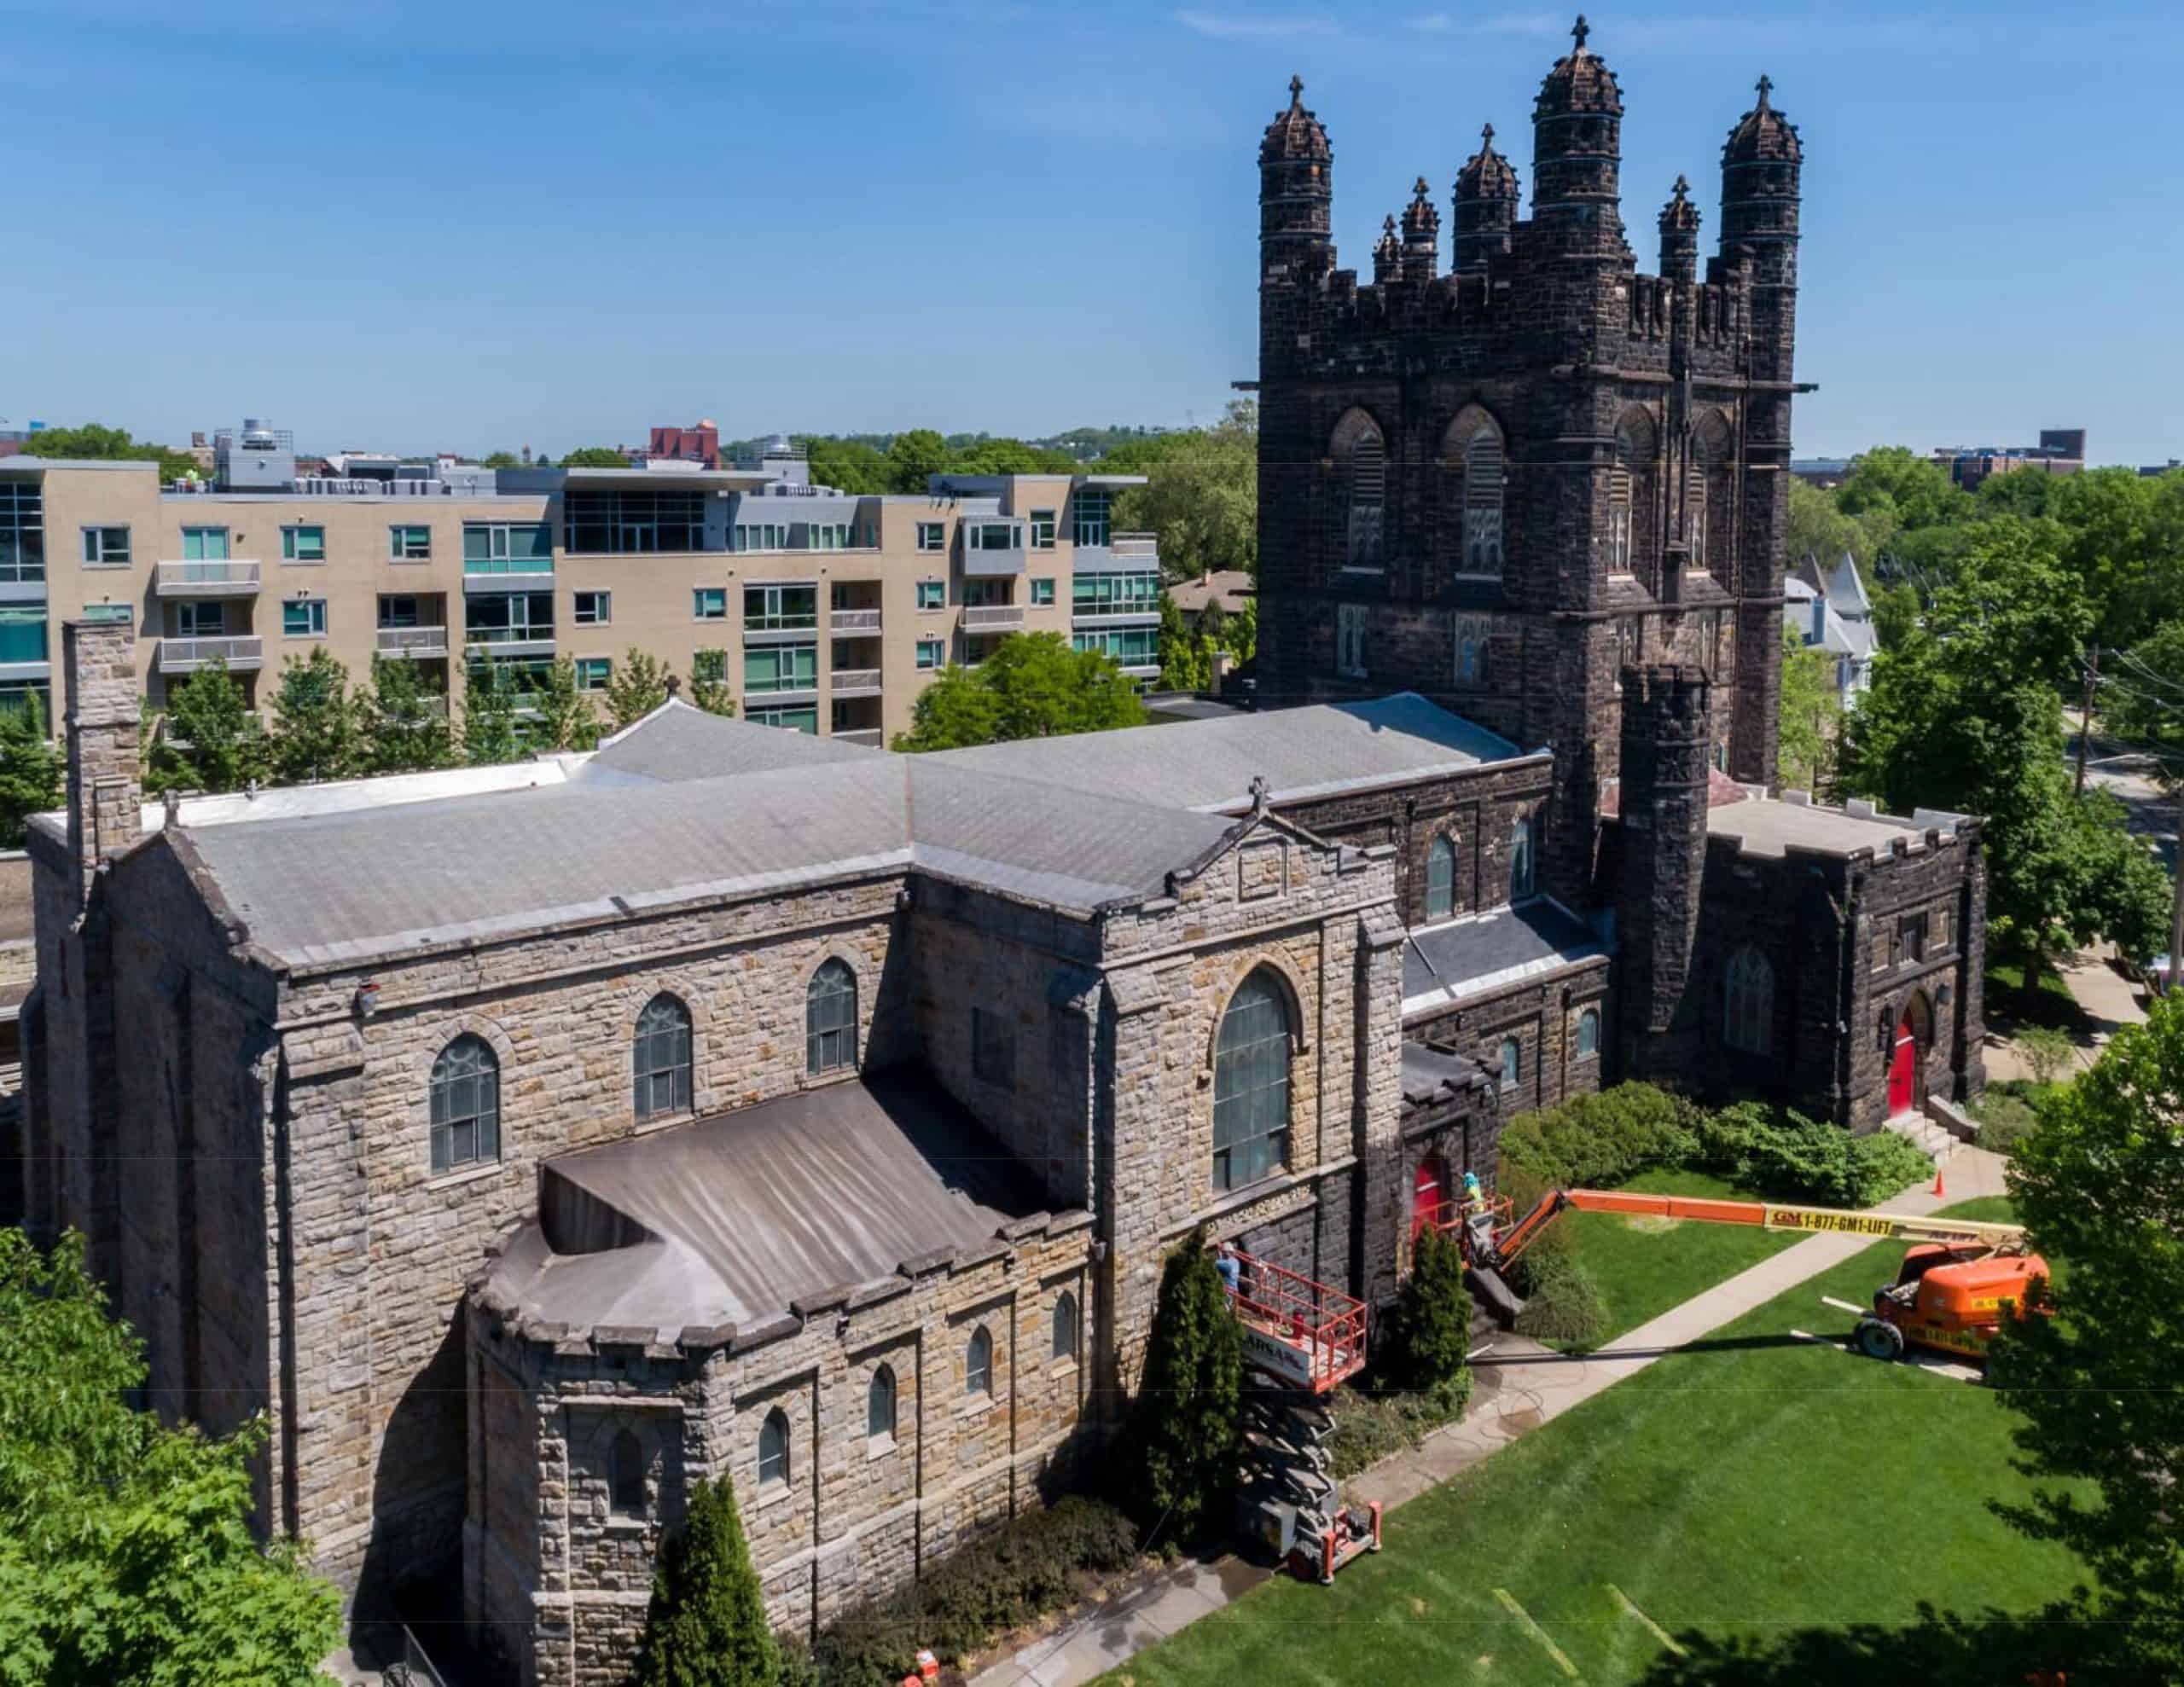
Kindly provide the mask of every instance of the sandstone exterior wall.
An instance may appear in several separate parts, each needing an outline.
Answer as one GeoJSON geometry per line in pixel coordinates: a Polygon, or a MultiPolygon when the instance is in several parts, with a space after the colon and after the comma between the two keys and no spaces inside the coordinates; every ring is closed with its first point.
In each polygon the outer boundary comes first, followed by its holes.
{"type": "Polygon", "coordinates": [[[1594,1093],[1616,1080],[1609,1070],[1615,1005],[1611,992],[1611,967],[1607,957],[1589,958],[1542,981],[1524,983],[1410,1021],[1404,1029],[1407,1038],[1469,1056],[1498,1074],[1502,1068],[1502,1044],[1513,1037],[1519,1047],[1519,1081],[1500,1089],[1498,1106],[1503,1118],[1558,1104],[1572,1095],[1594,1093]],[[1592,1055],[1578,1052],[1578,1021],[1589,1010],[1599,1015],[1599,1036],[1592,1055]]]}

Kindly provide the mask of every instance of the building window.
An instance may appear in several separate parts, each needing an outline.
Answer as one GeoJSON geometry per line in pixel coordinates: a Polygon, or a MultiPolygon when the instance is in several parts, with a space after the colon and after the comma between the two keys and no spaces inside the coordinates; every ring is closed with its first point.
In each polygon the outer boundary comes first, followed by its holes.
{"type": "Polygon", "coordinates": [[[1339,676],[1361,679],[1368,676],[1366,649],[1367,623],[1367,606],[1345,603],[1337,605],[1336,629],[1336,670],[1339,676]]]}
{"type": "Polygon", "coordinates": [[[1352,410],[1338,425],[1333,454],[1343,472],[1342,526],[1345,563],[1350,567],[1378,570],[1381,565],[1386,479],[1385,446],[1379,429],[1362,411],[1352,410]]]}
{"type": "Polygon", "coordinates": [[[1531,817],[1520,815],[1513,822],[1510,847],[1509,880],[1509,900],[1513,902],[1531,896],[1536,889],[1535,824],[1531,817]]]}
{"type": "Polygon", "coordinates": [[[1724,1041],[1731,1049],[1763,1056],[1771,1051],[1774,977],[1770,965],[1757,948],[1747,945],[1732,954],[1726,971],[1724,1041]]]}
{"type": "Polygon", "coordinates": [[[818,722],[816,704],[799,706],[772,707],[751,707],[746,710],[746,718],[751,724],[775,727],[801,732],[808,735],[816,735],[818,722]]]}
{"type": "Polygon", "coordinates": [[[184,638],[224,636],[226,629],[226,605],[220,600],[183,601],[175,605],[176,636],[184,638]]]}
{"type": "Polygon", "coordinates": [[[282,605],[283,636],[290,638],[323,637],[327,631],[327,601],[322,598],[286,600],[282,605]]]}
{"type": "Polygon", "coordinates": [[[419,597],[408,594],[385,594],[379,597],[377,606],[377,626],[382,629],[412,629],[421,624],[419,597]]]}
{"type": "Polygon", "coordinates": [[[759,1433],[758,1476],[761,1489],[788,1481],[790,1471],[790,1427],[786,1415],[778,1407],[767,1415],[759,1433]]]}
{"type": "Polygon", "coordinates": [[[319,525],[293,525],[282,528],[282,555],[284,561],[304,563],[322,563],[325,559],[324,529],[319,525]]]}
{"type": "Polygon", "coordinates": [[[969,1398],[990,1397],[993,1391],[993,1340],[986,1328],[982,1325],[975,1330],[970,1338],[967,1352],[965,1394],[969,1398]]]}
{"type": "Polygon", "coordinates": [[[1946,950],[1951,944],[1951,916],[1949,909],[1943,908],[1934,913],[1931,937],[1932,947],[1937,950],[1946,950]]]}
{"type": "Polygon", "coordinates": [[[971,1011],[972,1060],[974,1075],[982,1081],[1007,1091],[1014,1089],[1015,1067],[1014,1028],[1002,1015],[973,1006],[971,1011]]]}
{"type": "Polygon", "coordinates": [[[966,551],[1013,552],[1021,548],[1022,530],[1017,524],[1005,520],[964,524],[966,551]]]}
{"type": "Polygon", "coordinates": [[[1262,967],[1246,978],[1231,999],[1221,1022],[1216,1045],[1212,1184],[1217,1191],[1243,1187],[1284,1169],[1288,1162],[1290,1126],[1290,1061],[1292,1038],[1286,992],[1271,971],[1262,967]]]}
{"type": "Polygon", "coordinates": [[[431,534],[428,525],[391,525],[389,556],[391,560],[403,562],[428,560],[431,555],[431,534]]]}
{"type": "Polygon", "coordinates": [[[811,691],[816,688],[816,646],[812,644],[753,646],[744,652],[744,690],[749,695],[811,691]]]}
{"type": "Polygon", "coordinates": [[[693,595],[694,617],[699,620],[723,620],[727,617],[725,588],[694,588],[693,595]]]}
{"type": "Polygon", "coordinates": [[[692,1041],[691,1018],[686,1006],[673,994],[664,993],[652,998],[641,1012],[636,1025],[633,1053],[636,1116],[639,1121],[690,1110],[693,1105],[692,1041]]]}
{"type": "Polygon", "coordinates": [[[758,523],[736,525],[733,530],[733,549],[739,554],[782,550],[789,548],[790,529],[788,524],[758,523]]]}
{"type": "Polygon", "coordinates": [[[1052,551],[1056,548],[1057,520],[1056,512],[1052,509],[1033,509],[1030,515],[1031,549],[1052,551]]]}
{"type": "Polygon", "coordinates": [[[1463,572],[1499,577],[1502,571],[1503,501],[1502,493],[1503,449],[1499,433],[1490,426],[1483,425],[1473,433],[1465,447],[1463,490],[1463,572]]]}
{"type": "Polygon", "coordinates": [[[1055,582],[1051,577],[1031,578],[1030,583],[1030,602],[1033,606],[1051,606],[1055,602],[1055,582]]]}
{"type": "Polygon", "coordinates": [[[183,560],[224,560],[229,558],[229,530],[224,527],[186,527],[183,530],[183,560]]]}
{"type": "Polygon", "coordinates": [[[128,567],[131,561],[130,529],[126,525],[86,527],[82,530],[84,565],[87,567],[128,567]]]}
{"type": "Polygon", "coordinates": [[[896,1432],[897,1417],[897,1382],[891,1367],[884,1364],[875,1369],[868,1390],[868,1436],[874,1441],[892,1441],[896,1432]]]}
{"type": "Polygon", "coordinates": [[[807,1074],[815,1076],[834,1071],[852,1070],[856,1065],[857,1012],[856,977],[846,963],[838,958],[827,960],[816,971],[807,988],[807,1074]]]}
{"type": "Polygon", "coordinates": [[[1159,629],[1156,626],[1113,628],[1072,634],[1072,648],[1079,652],[1096,652],[1111,657],[1127,670],[1155,666],[1160,662],[1159,629]]]}
{"type": "Polygon", "coordinates": [[[944,522],[922,522],[916,523],[916,549],[921,552],[937,553],[946,550],[946,527],[944,522]]]}
{"type": "Polygon", "coordinates": [[[590,591],[573,594],[572,617],[575,625],[611,625],[611,593],[605,591],[590,591]]]}
{"type": "Polygon", "coordinates": [[[1916,964],[1926,958],[1927,928],[1927,917],[1923,913],[1903,918],[1899,923],[1899,942],[1903,957],[1907,961],[1916,964]]]}
{"type": "Polygon", "coordinates": [[[468,596],[465,605],[465,643],[483,646],[553,641],[553,594],[541,593],[483,594],[468,596]]]}
{"type": "Polygon", "coordinates": [[[15,583],[45,579],[43,532],[43,491],[37,481],[0,479],[0,579],[15,583]]]}
{"type": "Polygon", "coordinates": [[[577,689],[585,692],[604,692],[611,682],[612,663],[609,658],[585,658],[577,659],[573,664],[577,689]]]}
{"type": "Polygon", "coordinates": [[[915,664],[918,670],[927,671],[938,670],[945,664],[944,641],[937,639],[918,640],[915,649],[915,664]]]}
{"type": "Polygon", "coordinates": [[[647,1464],[640,1441],[633,1432],[624,1428],[615,1434],[609,1450],[610,1504],[613,1513],[625,1516],[642,1516],[647,1506],[647,1464]]]}
{"type": "Polygon", "coordinates": [[[1053,1313],[1050,1354],[1052,1359],[1058,1362],[1073,1362],[1077,1358],[1078,1341],[1078,1307],[1075,1296],[1065,1290],[1058,1298],[1053,1313]]]}
{"type": "Polygon", "coordinates": [[[1108,547],[1112,541],[1111,496],[1106,488],[1087,486],[1077,488],[1072,500],[1073,544],[1079,547],[1108,547]]]}
{"type": "Polygon", "coordinates": [[[551,528],[544,523],[467,523],[462,531],[465,574],[524,573],[549,573],[554,571],[551,528]]]}
{"type": "Polygon", "coordinates": [[[812,585],[746,586],[743,594],[744,629],[747,631],[816,631],[817,623],[816,587],[812,585]]]}
{"type": "Polygon", "coordinates": [[[572,554],[671,554],[702,551],[705,548],[705,495],[699,492],[646,490],[565,491],[563,501],[565,550],[572,554]]]}
{"type": "Polygon", "coordinates": [[[0,663],[31,663],[48,661],[48,607],[43,604],[0,606],[0,663]]]}
{"type": "Polygon", "coordinates": [[[916,607],[921,611],[940,610],[945,607],[945,582],[939,580],[920,580],[916,586],[916,607]]]}
{"type": "Polygon", "coordinates": [[[1455,908],[1456,855],[1454,844],[1447,835],[1440,835],[1434,839],[1428,853],[1426,891],[1426,916],[1428,920],[1449,919],[1455,908]]]}
{"type": "Polygon", "coordinates": [[[1499,1088],[1505,1093],[1515,1091],[1522,1081],[1522,1053],[1520,1042],[1514,1035],[1502,1039],[1499,1049],[1499,1088]]]}
{"type": "Polygon", "coordinates": [[[493,1162],[498,1158],[498,1062],[493,1050],[482,1038],[468,1033],[452,1041],[439,1054],[432,1070],[430,1092],[432,1170],[443,1173],[467,1164],[493,1162]]]}
{"type": "Polygon", "coordinates": [[[1597,1008],[1587,1007],[1581,1012],[1577,1023],[1576,1041],[1576,1055],[1580,1059],[1594,1058],[1598,1054],[1600,1030],[1600,1015],[1597,1008]]]}
{"type": "Polygon", "coordinates": [[[1731,536],[1733,530],[1734,499],[1733,477],[1734,441],[1728,425],[1719,410],[1709,414],[1696,432],[1692,467],[1698,507],[1693,516],[1691,542],[1693,566],[1705,566],[1726,584],[1730,581],[1733,563],[1731,536]]]}

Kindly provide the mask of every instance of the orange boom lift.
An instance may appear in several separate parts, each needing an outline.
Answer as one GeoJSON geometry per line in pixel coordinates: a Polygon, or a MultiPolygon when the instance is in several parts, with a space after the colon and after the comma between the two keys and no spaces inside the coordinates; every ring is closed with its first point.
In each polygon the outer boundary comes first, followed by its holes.
{"type": "Polygon", "coordinates": [[[1464,1205],[1447,1203],[1434,1215],[1436,1227],[1458,1237],[1474,1291],[1507,1322],[1522,1305],[1502,1273],[1566,1209],[1762,1227],[1772,1231],[1844,1234],[1914,1241],[1894,1281],[1876,1288],[1870,1313],[1862,1315],[1852,1338],[1863,1353],[1891,1360],[1913,1346],[1984,1364],[1995,1332],[2033,1302],[2034,1285],[2049,1274],[2045,1259],[2027,1250],[2023,1226],[1723,1199],[1577,1189],[1551,1191],[1519,1216],[1506,1197],[1464,1205]]]}

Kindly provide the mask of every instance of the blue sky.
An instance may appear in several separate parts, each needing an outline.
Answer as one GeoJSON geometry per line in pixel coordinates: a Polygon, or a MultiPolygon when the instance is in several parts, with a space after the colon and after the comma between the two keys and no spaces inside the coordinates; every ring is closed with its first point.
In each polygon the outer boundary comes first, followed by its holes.
{"type": "MultiPolygon", "coordinates": [[[[1253,364],[1257,137],[1299,72],[1335,145],[1336,231],[1345,264],[1368,269],[1371,236],[1422,171],[1440,202],[1488,119],[1531,190],[1529,107],[1541,75],[1567,43],[1567,10],[1454,4],[1057,6],[839,0],[698,5],[313,0],[186,6],[103,0],[0,0],[0,101],[13,129],[0,418],[107,421],[166,439],[261,413],[293,428],[305,448],[490,449],[637,440],[648,423],[715,416],[727,432],[886,430],[919,425],[1037,434],[1077,424],[1210,420],[1253,364]]],[[[1654,216],[1680,170],[1716,229],[1719,145],[1764,69],[1807,143],[1799,372],[1822,389],[1798,403],[1798,453],[1843,454],[1870,443],[2015,443],[2045,426],[2083,425],[2104,461],[2184,456],[2175,117],[2184,31],[2173,6],[1995,3],[1932,10],[1853,0],[1688,9],[1600,3],[1591,40],[1624,87],[1624,212],[1644,269],[1655,264],[1654,216]]]]}

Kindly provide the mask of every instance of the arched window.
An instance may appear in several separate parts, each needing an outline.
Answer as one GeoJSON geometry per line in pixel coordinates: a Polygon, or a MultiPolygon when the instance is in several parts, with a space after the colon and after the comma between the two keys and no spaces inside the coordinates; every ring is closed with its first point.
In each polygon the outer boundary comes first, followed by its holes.
{"type": "Polygon", "coordinates": [[[1597,1008],[1587,1007],[1579,1014],[1576,1041],[1576,1052],[1578,1058],[1594,1058],[1598,1054],[1600,1023],[1597,1008]]]}
{"type": "Polygon", "coordinates": [[[634,1432],[625,1428],[615,1433],[609,1448],[610,1507],[617,1515],[643,1516],[647,1504],[647,1464],[641,1442],[634,1432]]]}
{"type": "Polygon", "coordinates": [[[1727,422],[1718,411],[1709,414],[1696,433],[1693,467],[1699,505],[1693,530],[1693,566],[1706,566],[1722,583],[1728,584],[1734,573],[1733,535],[1734,522],[1734,443],[1727,422]]]}
{"type": "Polygon", "coordinates": [[[1763,1056],[1771,1051],[1774,976],[1769,961],[1757,948],[1748,945],[1737,950],[1730,958],[1726,972],[1723,1036],[1728,1048],[1763,1056]]]}
{"type": "Polygon", "coordinates": [[[493,1050],[482,1038],[468,1033],[450,1042],[436,1059],[431,1074],[431,1162],[433,1172],[447,1171],[467,1164],[491,1162],[498,1158],[498,1063],[493,1050]]]}
{"type": "Polygon", "coordinates": [[[634,1043],[635,1113],[639,1121],[691,1110],[693,1105],[691,1017],[682,1000],[665,992],[648,1001],[637,1018],[634,1043]]]}
{"type": "Polygon", "coordinates": [[[1379,428],[1363,411],[1353,409],[1346,414],[1336,428],[1333,454],[1343,477],[1344,558],[1347,566],[1376,569],[1381,565],[1386,478],[1385,445],[1379,428]]]}
{"type": "Polygon", "coordinates": [[[982,1325],[974,1330],[970,1339],[967,1354],[965,1392],[967,1398],[990,1395],[993,1389],[993,1344],[991,1336],[982,1325]]]}
{"type": "Polygon", "coordinates": [[[1070,1292],[1065,1291],[1057,1298],[1052,1319],[1051,1358],[1056,1361],[1073,1361],[1077,1355],[1078,1336],[1078,1310],[1077,1300],[1070,1292]]]}
{"type": "Polygon", "coordinates": [[[849,965],[839,959],[829,959],[816,970],[807,989],[807,1073],[813,1075],[855,1067],[857,1057],[857,981],[849,965]]]}
{"type": "Polygon", "coordinates": [[[1455,882],[1455,848],[1449,837],[1443,833],[1434,839],[1428,854],[1426,892],[1426,916],[1428,920],[1447,919],[1454,913],[1455,882]]]}
{"type": "Polygon", "coordinates": [[[1609,571],[1647,575],[1658,558],[1652,519],[1655,461],[1654,432],[1648,418],[1635,411],[1618,426],[1609,484],[1609,571]]]}
{"type": "Polygon", "coordinates": [[[1504,1092],[1515,1091],[1522,1080],[1522,1052],[1519,1040],[1513,1035],[1502,1040],[1499,1050],[1499,1087],[1504,1092]]]}
{"type": "Polygon", "coordinates": [[[1684,532],[1688,552],[1687,566],[1694,571],[1708,567],[1707,472],[1707,442],[1702,433],[1693,437],[1684,488],[1684,532]]]}
{"type": "Polygon", "coordinates": [[[1240,1188],[1283,1169],[1287,1164],[1290,1125],[1290,1064],[1292,1035],[1286,993],[1272,971],[1261,967],[1243,982],[1232,998],[1222,1020],[1217,1039],[1214,1113],[1213,1186],[1217,1191],[1240,1188]]]}
{"type": "Polygon", "coordinates": [[[758,1445],[758,1481],[761,1487],[788,1481],[790,1473],[791,1439],[789,1423],[784,1412],[777,1408],[769,1413],[760,1429],[758,1445]]]}
{"type": "Polygon", "coordinates": [[[872,1439],[893,1438],[897,1423],[897,1382],[891,1367],[883,1364],[874,1373],[868,1392],[868,1435],[872,1439]]]}
{"type": "Polygon", "coordinates": [[[1536,890],[1535,823],[1530,816],[1520,815],[1514,820],[1512,828],[1509,860],[1509,900],[1513,902],[1531,896],[1536,890]]]}
{"type": "Polygon", "coordinates": [[[1464,447],[1462,568],[1466,574],[1501,577],[1503,562],[1502,441],[1491,424],[1483,424],[1473,432],[1464,447]]]}

